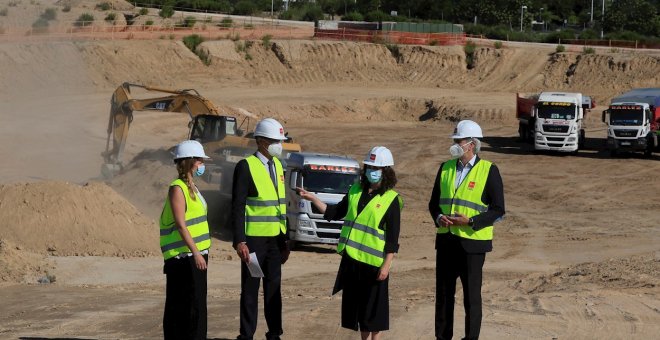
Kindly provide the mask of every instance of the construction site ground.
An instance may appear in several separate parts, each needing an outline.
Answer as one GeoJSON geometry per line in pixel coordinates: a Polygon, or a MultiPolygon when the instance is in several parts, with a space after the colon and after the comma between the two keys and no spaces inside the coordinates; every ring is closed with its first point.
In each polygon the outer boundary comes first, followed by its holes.
{"type": "MultiPolygon", "coordinates": [[[[484,306],[482,339],[610,339],[653,338],[660,334],[660,199],[660,153],[648,159],[640,154],[611,158],[604,148],[606,132],[599,115],[611,98],[633,87],[657,87],[660,83],[660,56],[651,52],[599,51],[595,54],[555,53],[552,47],[508,46],[476,49],[474,68],[468,69],[462,47],[400,46],[396,56],[385,45],[305,40],[276,40],[264,47],[260,39],[241,51],[231,39],[203,42],[212,59],[207,67],[178,40],[126,41],[9,42],[0,44],[0,175],[0,338],[159,339],[165,295],[157,223],[168,183],[176,174],[167,149],[186,137],[188,117],[175,113],[136,113],[125,151],[126,171],[108,182],[100,178],[101,153],[105,148],[110,96],[115,87],[125,81],[175,88],[194,88],[234,116],[246,110],[260,117],[274,116],[306,151],[346,154],[360,160],[373,145],[386,145],[394,154],[399,191],[405,200],[399,251],[395,258],[390,280],[390,330],[384,334],[387,339],[432,339],[434,334],[435,230],[426,208],[439,164],[449,158],[450,135],[457,120],[471,118],[484,128],[483,158],[496,162],[504,179],[507,216],[495,226],[494,251],[486,256],[483,292],[484,306]],[[593,96],[599,106],[586,115],[587,146],[576,155],[534,153],[531,146],[517,141],[515,92],[537,92],[545,90],[577,91],[593,96]]],[[[331,246],[304,246],[293,252],[283,269],[284,339],[355,339],[358,334],[340,327],[340,295],[330,296],[339,260],[331,246]]],[[[240,263],[231,246],[231,230],[217,223],[227,207],[210,186],[205,186],[214,236],[208,273],[209,339],[232,339],[239,333],[240,263]]],[[[463,336],[462,293],[457,289],[455,333],[463,336]]],[[[267,331],[261,314],[257,332],[260,337],[267,331]]]]}

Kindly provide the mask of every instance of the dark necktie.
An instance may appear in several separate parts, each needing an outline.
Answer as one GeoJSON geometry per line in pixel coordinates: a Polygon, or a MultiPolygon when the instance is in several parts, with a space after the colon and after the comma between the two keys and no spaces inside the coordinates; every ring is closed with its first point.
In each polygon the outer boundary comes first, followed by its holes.
{"type": "Polygon", "coordinates": [[[271,160],[270,159],[267,163],[269,171],[270,176],[274,186],[277,190],[277,182],[274,170],[273,161],[271,160]]]}

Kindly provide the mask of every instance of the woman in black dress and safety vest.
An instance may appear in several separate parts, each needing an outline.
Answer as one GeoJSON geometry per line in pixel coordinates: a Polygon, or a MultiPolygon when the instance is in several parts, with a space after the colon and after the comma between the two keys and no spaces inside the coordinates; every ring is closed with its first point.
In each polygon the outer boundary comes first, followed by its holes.
{"type": "Polygon", "coordinates": [[[164,339],[206,339],[207,329],[207,273],[208,253],[211,243],[207,218],[207,204],[193,182],[193,177],[200,176],[205,172],[204,160],[208,159],[200,143],[193,140],[186,140],[177,145],[174,151],[174,159],[179,177],[170,183],[168,195],[160,219],[160,247],[165,260],[164,269],[166,276],[166,298],[163,322],[164,339]]]}
{"type": "Polygon", "coordinates": [[[333,294],[343,289],[341,323],[342,327],[361,332],[361,339],[379,339],[382,331],[389,330],[388,277],[394,254],[398,251],[398,240],[400,228],[400,211],[403,206],[402,198],[393,189],[397,182],[395,173],[392,167],[394,163],[390,150],[380,145],[370,150],[363,162],[364,166],[360,182],[353,185],[346,196],[337,205],[328,205],[303,188],[297,188],[299,196],[310,201],[322,212],[327,220],[344,220],[337,250],[342,257],[333,294]]]}

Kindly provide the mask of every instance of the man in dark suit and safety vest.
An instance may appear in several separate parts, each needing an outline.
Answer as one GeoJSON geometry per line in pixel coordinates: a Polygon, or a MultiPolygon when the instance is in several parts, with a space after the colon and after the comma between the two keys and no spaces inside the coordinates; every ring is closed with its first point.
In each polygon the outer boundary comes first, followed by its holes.
{"type": "Polygon", "coordinates": [[[267,118],[260,121],[256,126],[254,134],[258,149],[254,154],[238,162],[233,176],[232,219],[234,234],[233,245],[242,261],[241,270],[240,323],[240,334],[237,339],[252,339],[256,330],[258,314],[258,298],[260,278],[251,276],[247,266],[250,261],[250,253],[254,252],[263,272],[264,310],[268,330],[266,339],[279,339],[282,334],[281,266],[288,258],[289,252],[286,240],[286,210],[284,176],[283,167],[278,158],[282,152],[282,141],[287,139],[281,124],[273,118],[267,118]]]}
{"type": "Polygon", "coordinates": [[[475,340],[479,338],[482,315],[481,287],[482,283],[482,271],[486,252],[492,251],[493,224],[505,214],[505,208],[502,180],[498,168],[490,162],[479,157],[481,145],[479,138],[483,138],[482,131],[478,124],[470,120],[463,120],[458,123],[452,137],[454,143],[449,149],[452,159],[441,164],[437,174],[429,205],[429,211],[437,227],[436,242],[436,295],[435,334],[437,339],[451,339],[453,335],[454,309],[454,298],[457,278],[460,278],[463,289],[465,314],[465,339],[475,340]]]}

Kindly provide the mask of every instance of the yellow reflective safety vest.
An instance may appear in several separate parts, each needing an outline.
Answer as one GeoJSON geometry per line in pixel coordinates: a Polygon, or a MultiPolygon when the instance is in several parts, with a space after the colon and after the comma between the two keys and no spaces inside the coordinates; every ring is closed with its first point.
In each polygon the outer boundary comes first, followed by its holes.
{"type": "Polygon", "coordinates": [[[281,233],[286,234],[286,208],[285,195],[284,172],[280,161],[275,157],[272,158],[275,166],[275,171],[278,185],[277,191],[273,184],[269,173],[260,159],[256,155],[252,155],[246,158],[253,181],[257,190],[257,197],[247,197],[245,211],[245,234],[248,236],[276,236],[281,233]]]}
{"type": "MultiPolygon", "coordinates": [[[[211,245],[209,230],[209,226],[207,220],[207,209],[198,195],[194,201],[190,196],[189,190],[184,181],[180,179],[176,179],[170,183],[170,187],[175,186],[180,187],[185,197],[186,205],[185,220],[186,226],[199,251],[209,249],[211,245]]],[[[190,253],[191,251],[185,243],[182,238],[175,223],[170,201],[169,196],[167,197],[160,218],[160,245],[163,256],[165,260],[176,256],[183,253],[190,253]]]]}
{"type": "MultiPolygon", "coordinates": [[[[461,183],[458,188],[455,188],[457,158],[443,163],[439,182],[440,192],[439,206],[443,214],[449,215],[458,212],[470,218],[487,211],[489,206],[482,201],[482,197],[488,176],[492,163],[485,160],[479,160],[461,183]]],[[[450,232],[455,235],[464,238],[476,240],[492,240],[493,236],[493,225],[486,226],[476,231],[467,225],[453,225],[448,228],[442,227],[437,227],[437,233],[441,234],[450,232]]]]}
{"type": "Polygon", "coordinates": [[[379,225],[394,199],[398,198],[401,210],[403,207],[403,203],[398,193],[393,190],[389,190],[382,194],[374,196],[359,214],[357,213],[358,209],[358,203],[363,190],[360,183],[356,183],[350,189],[348,195],[348,210],[341,231],[337,251],[340,254],[344,252],[353,259],[376,267],[380,267],[384,261],[385,235],[385,231],[380,229],[379,225]]]}

